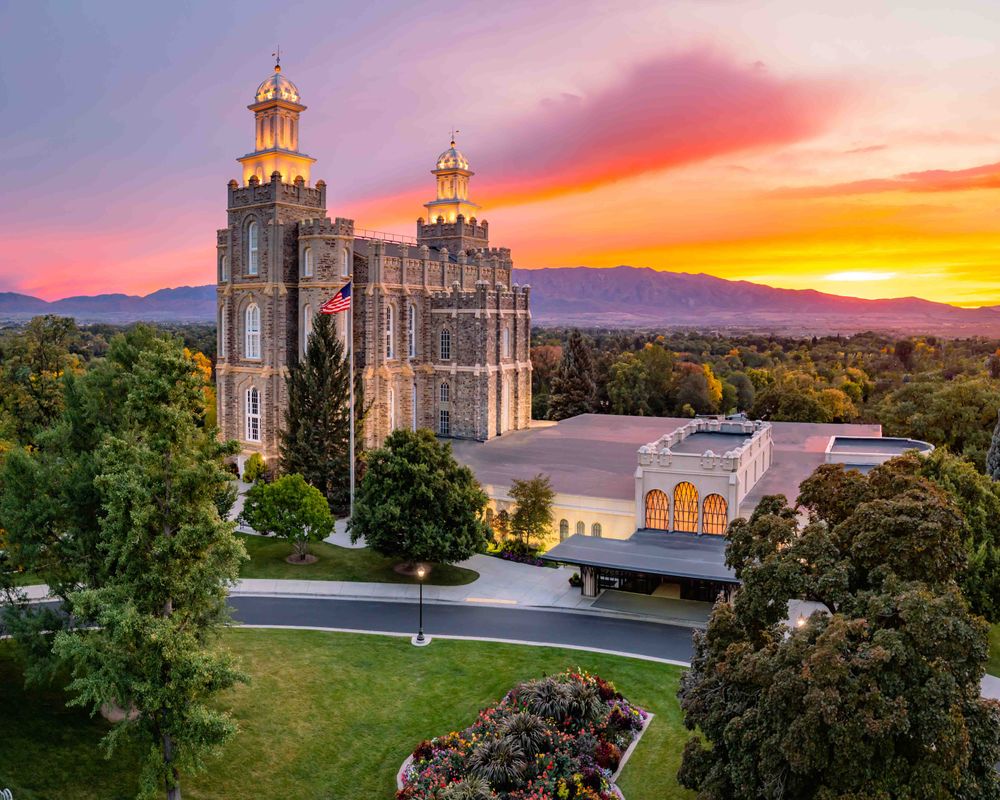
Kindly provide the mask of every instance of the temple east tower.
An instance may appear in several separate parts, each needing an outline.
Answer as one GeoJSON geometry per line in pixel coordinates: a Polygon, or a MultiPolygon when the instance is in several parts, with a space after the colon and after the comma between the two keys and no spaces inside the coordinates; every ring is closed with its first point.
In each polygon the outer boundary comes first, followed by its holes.
{"type": "Polygon", "coordinates": [[[240,469],[250,453],[261,453],[271,469],[279,467],[281,430],[286,423],[288,368],[302,357],[318,309],[349,281],[353,282],[353,327],[347,331],[348,314],[337,314],[335,326],[345,342],[351,336],[366,409],[364,447],[379,446],[394,428],[430,428],[439,436],[483,441],[529,425],[531,405],[529,288],[513,286],[510,249],[489,247],[488,222],[476,220],[479,206],[470,200],[470,163],[452,142],[435,163],[436,198],[424,205],[433,220],[418,220],[417,237],[356,231],[353,219],[327,216],[325,182],[309,183],[314,159],[299,150],[300,116],[306,109],[298,89],[276,66],[273,74],[260,84],[248,109],[254,113],[254,150],[241,157],[242,183],[230,180],[227,195],[227,227],[217,232],[218,355],[216,372],[219,422],[223,437],[241,442],[240,469]]]}

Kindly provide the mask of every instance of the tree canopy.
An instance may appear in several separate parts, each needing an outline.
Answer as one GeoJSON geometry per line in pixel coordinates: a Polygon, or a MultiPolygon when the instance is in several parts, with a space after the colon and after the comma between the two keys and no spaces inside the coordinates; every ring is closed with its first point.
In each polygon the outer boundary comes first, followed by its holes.
{"type": "Polygon", "coordinates": [[[509,493],[511,499],[515,501],[516,507],[510,518],[510,529],[525,545],[530,545],[532,540],[544,540],[552,530],[552,506],[555,494],[548,476],[539,474],[530,479],[513,479],[509,493]]]}
{"type": "Polygon", "coordinates": [[[595,380],[595,368],[590,345],[580,332],[574,329],[563,352],[559,367],[552,380],[549,411],[551,419],[559,420],[586,413],[591,413],[597,410],[597,386],[595,380]]]}
{"type": "Polygon", "coordinates": [[[893,466],[872,477],[873,493],[853,475],[827,470],[799,499],[815,517],[800,531],[796,513],[781,496],[763,498],[749,520],[737,520],[730,526],[727,561],[744,584],[731,602],[717,602],[706,631],[695,635],[695,655],[679,692],[686,725],[697,732],[686,745],[678,780],[705,800],[735,800],[745,797],[795,799],[1000,798],[1000,785],[994,766],[1000,756],[1000,714],[995,703],[981,699],[979,684],[987,654],[987,624],[971,613],[954,578],[966,567],[962,511],[943,489],[927,478],[893,466]],[[784,622],[789,598],[807,599],[825,607],[790,628],[784,622]],[[838,488],[838,497],[822,504],[817,490],[825,484],[838,488]]]}
{"type": "Polygon", "coordinates": [[[369,453],[366,472],[357,490],[354,515],[350,522],[352,541],[364,538],[368,546],[381,553],[413,562],[424,561],[447,563],[463,560],[485,548],[490,533],[483,517],[488,499],[470,469],[456,462],[449,443],[438,441],[430,430],[422,429],[415,432],[398,429],[388,436],[383,447],[369,453]]]}
{"type": "Polygon", "coordinates": [[[325,497],[319,490],[307,483],[300,474],[284,475],[271,483],[257,483],[247,492],[240,521],[261,533],[272,534],[288,540],[299,560],[305,560],[308,554],[308,544],[313,541],[321,541],[333,532],[334,521],[325,497]]]}

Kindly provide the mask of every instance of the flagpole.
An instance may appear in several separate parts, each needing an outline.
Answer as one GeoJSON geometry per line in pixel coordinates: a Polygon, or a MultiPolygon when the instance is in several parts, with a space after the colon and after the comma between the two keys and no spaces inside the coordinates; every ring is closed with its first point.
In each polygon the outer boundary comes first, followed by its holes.
{"type": "Polygon", "coordinates": [[[350,515],[353,520],[355,493],[355,413],[354,384],[355,380],[354,369],[353,324],[353,285],[351,303],[348,309],[348,323],[349,355],[350,391],[349,395],[350,417],[349,453],[350,461],[350,515]]]}

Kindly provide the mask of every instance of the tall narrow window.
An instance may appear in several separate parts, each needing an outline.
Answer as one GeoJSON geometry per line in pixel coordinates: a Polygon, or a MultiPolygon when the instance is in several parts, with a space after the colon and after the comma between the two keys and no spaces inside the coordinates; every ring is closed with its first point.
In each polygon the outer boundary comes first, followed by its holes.
{"type": "Polygon", "coordinates": [[[396,427],[396,405],[394,389],[389,388],[387,397],[389,430],[391,433],[396,427]]]}
{"type": "Polygon", "coordinates": [[[511,410],[510,383],[510,378],[502,379],[501,418],[500,434],[511,428],[510,421],[511,410]]]}
{"type": "Polygon", "coordinates": [[[591,534],[593,537],[602,538],[602,527],[600,523],[594,522],[591,527],[591,534]]]}
{"type": "Polygon", "coordinates": [[[260,312],[259,308],[256,304],[252,304],[247,307],[245,314],[245,357],[248,359],[260,359],[260,312]]]}
{"type": "Polygon", "coordinates": [[[699,500],[698,492],[694,485],[688,482],[681,482],[674,489],[674,523],[673,527],[674,531],[698,532],[699,500]]]}
{"type": "Polygon", "coordinates": [[[220,282],[227,282],[229,279],[229,262],[228,255],[222,254],[220,261],[220,282]]]}
{"type": "Polygon", "coordinates": [[[386,359],[391,359],[395,357],[394,318],[394,307],[387,303],[386,307],[385,348],[385,355],[386,359]]]}
{"type": "Polygon", "coordinates": [[[417,386],[415,382],[412,386],[411,399],[411,430],[415,432],[418,428],[417,417],[417,386]]]}
{"type": "Polygon", "coordinates": [[[248,242],[247,249],[247,275],[257,275],[259,271],[259,229],[256,221],[252,221],[249,225],[247,231],[248,242]]]}
{"type": "Polygon", "coordinates": [[[312,277],[314,273],[313,259],[313,255],[311,247],[305,247],[303,254],[303,277],[312,277]]]}
{"type": "Polygon", "coordinates": [[[408,357],[412,359],[416,357],[416,311],[414,303],[410,303],[408,307],[407,320],[407,347],[408,357]]]}
{"type": "Polygon", "coordinates": [[[342,276],[348,276],[350,273],[350,252],[346,245],[342,253],[342,276]]]}
{"type": "Polygon", "coordinates": [[[227,357],[227,319],[226,307],[224,306],[219,309],[218,335],[218,352],[221,359],[227,357]]]}
{"type": "Polygon", "coordinates": [[[506,358],[510,358],[510,329],[506,325],[502,330],[502,357],[506,358]]]}
{"type": "Polygon", "coordinates": [[[559,523],[559,531],[560,541],[564,541],[569,535],[569,522],[565,519],[561,519],[559,523]]]}
{"type": "Polygon", "coordinates": [[[728,524],[728,505],[726,499],[718,494],[710,494],[705,499],[703,505],[703,532],[707,534],[714,534],[718,535],[725,534],[728,524]]]}
{"type": "Polygon", "coordinates": [[[647,493],[645,499],[645,529],[670,530],[669,509],[669,504],[667,496],[664,492],[654,489],[647,493]]]}
{"type": "Polygon", "coordinates": [[[252,442],[259,442],[261,438],[260,397],[258,389],[252,387],[246,391],[246,440],[252,442]]]}
{"type": "Polygon", "coordinates": [[[450,387],[448,383],[440,383],[440,389],[439,394],[440,402],[444,403],[449,402],[450,398],[450,387]]]}
{"type": "Polygon", "coordinates": [[[308,349],[309,339],[312,333],[313,325],[313,312],[310,305],[306,305],[303,309],[302,328],[302,355],[304,356],[308,349]]]}
{"type": "Polygon", "coordinates": [[[445,361],[451,360],[451,336],[449,330],[446,329],[441,331],[439,345],[439,354],[440,360],[445,361]]]}
{"type": "Polygon", "coordinates": [[[576,524],[576,534],[581,535],[585,535],[586,531],[586,527],[584,521],[578,521],[576,524]]]}
{"type": "Polygon", "coordinates": [[[441,409],[439,412],[439,433],[443,436],[450,436],[450,415],[448,409],[441,409]]]}

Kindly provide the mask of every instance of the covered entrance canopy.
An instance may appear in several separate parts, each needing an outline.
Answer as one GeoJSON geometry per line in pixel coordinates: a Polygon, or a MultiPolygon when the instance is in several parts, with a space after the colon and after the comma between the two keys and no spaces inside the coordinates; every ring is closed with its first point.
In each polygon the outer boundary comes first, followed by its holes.
{"type": "Polygon", "coordinates": [[[740,584],[732,570],[725,565],[726,538],[719,536],[641,529],[625,540],[609,539],[575,534],[542,555],[542,559],[580,566],[583,580],[583,594],[594,597],[602,588],[629,588],[633,586],[649,593],[661,582],[677,582],[697,599],[709,599],[740,584]]]}

